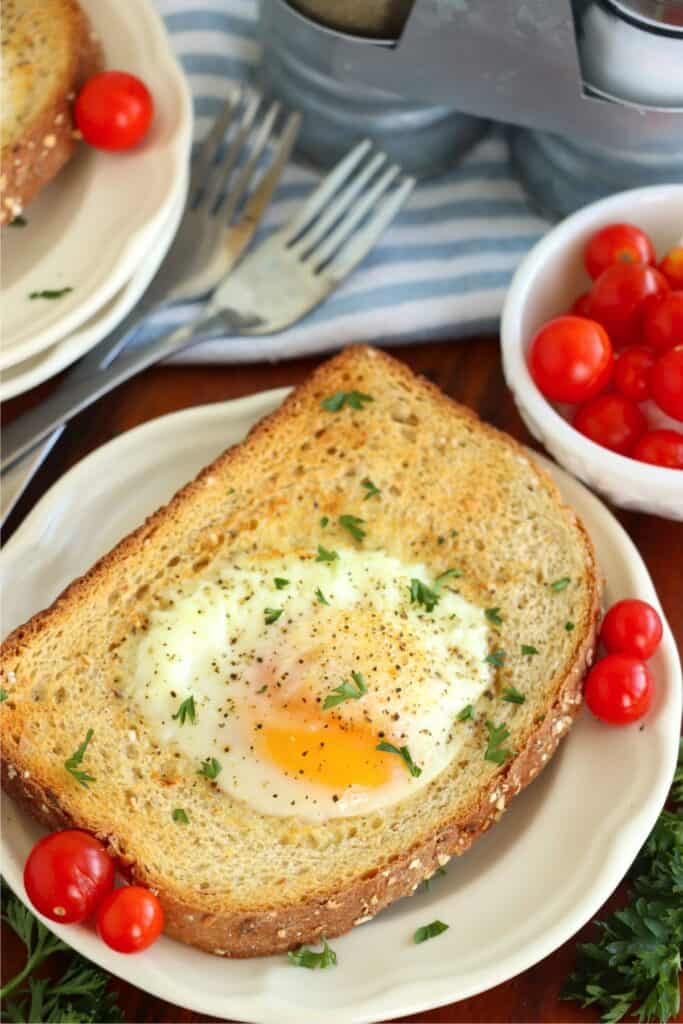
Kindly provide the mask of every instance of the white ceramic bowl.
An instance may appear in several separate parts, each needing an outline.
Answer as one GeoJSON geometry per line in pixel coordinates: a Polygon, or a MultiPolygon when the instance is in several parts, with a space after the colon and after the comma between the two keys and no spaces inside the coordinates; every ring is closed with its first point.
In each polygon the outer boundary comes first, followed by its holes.
{"type": "Polygon", "coordinates": [[[589,205],[559,223],[532,249],[516,272],[506,297],[502,316],[501,337],[504,374],[521,416],[530,431],[559,463],[594,489],[603,493],[617,506],[683,521],[683,472],[642,463],[614,453],[596,444],[574,429],[537,389],[527,366],[527,351],[534,334],[545,321],[566,312],[576,297],[589,286],[590,281],[583,267],[582,254],[586,241],[595,230],[611,222],[627,221],[636,224],[651,236],[659,257],[679,241],[683,233],[683,185],[661,185],[626,191],[589,205]]]}

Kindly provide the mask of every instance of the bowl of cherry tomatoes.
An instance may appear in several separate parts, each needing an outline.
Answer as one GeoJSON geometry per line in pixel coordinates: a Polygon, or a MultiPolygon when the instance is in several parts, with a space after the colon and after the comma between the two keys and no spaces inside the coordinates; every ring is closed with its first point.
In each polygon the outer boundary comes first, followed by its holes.
{"type": "Polygon", "coordinates": [[[520,413],[529,430],[564,467],[619,506],[683,520],[683,185],[661,185],[626,191],[587,206],[558,224],[532,249],[515,274],[504,304],[501,335],[504,374],[520,413]]]}

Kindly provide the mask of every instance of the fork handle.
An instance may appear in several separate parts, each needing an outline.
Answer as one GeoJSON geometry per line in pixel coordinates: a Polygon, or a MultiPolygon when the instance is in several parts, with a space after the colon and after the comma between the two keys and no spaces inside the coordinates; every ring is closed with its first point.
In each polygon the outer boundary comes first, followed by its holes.
{"type": "Polygon", "coordinates": [[[53,431],[98,399],[140,371],[198,341],[218,328],[236,333],[249,324],[243,317],[222,309],[221,313],[202,314],[193,321],[160,338],[155,338],[123,354],[107,368],[94,370],[90,376],[66,381],[42,403],[16,419],[2,430],[2,461],[0,467],[3,472],[53,431]]]}

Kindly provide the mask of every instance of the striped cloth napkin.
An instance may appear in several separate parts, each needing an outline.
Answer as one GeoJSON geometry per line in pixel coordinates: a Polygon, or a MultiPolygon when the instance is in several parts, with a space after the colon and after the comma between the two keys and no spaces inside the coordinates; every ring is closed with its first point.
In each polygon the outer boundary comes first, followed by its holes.
{"type": "MultiPolygon", "coordinates": [[[[503,134],[495,128],[447,175],[417,186],[402,211],[353,275],[307,319],[277,336],[255,339],[223,338],[201,344],[175,358],[184,362],[237,362],[280,359],[334,349],[351,342],[365,341],[382,344],[464,337],[496,330],[506,288],[518,262],[549,226],[530,207],[512,171],[503,134]]],[[[201,139],[233,84],[252,78],[259,59],[257,0],[155,0],[189,80],[196,110],[195,139],[201,139]]],[[[311,169],[290,164],[257,235],[257,241],[287,221],[320,178],[311,169]]],[[[159,314],[150,327],[169,329],[192,317],[192,305],[174,307],[159,314]]]]}

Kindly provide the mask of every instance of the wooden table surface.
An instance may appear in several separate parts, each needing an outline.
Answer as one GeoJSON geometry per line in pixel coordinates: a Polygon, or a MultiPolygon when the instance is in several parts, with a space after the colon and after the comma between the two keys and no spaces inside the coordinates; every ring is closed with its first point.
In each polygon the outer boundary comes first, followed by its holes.
{"type": "MultiPolygon", "coordinates": [[[[59,477],[86,454],[125,431],[145,421],[182,408],[229,399],[280,386],[298,384],[321,359],[301,359],[270,365],[187,367],[161,367],[148,370],[83,412],[69,427],[9,519],[4,537],[8,538],[32,506],[59,477]]],[[[484,419],[528,444],[534,444],[521,421],[503,381],[497,339],[483,338],[460,343],[441,342],[391,350],[415,370],[427,376],[451,396],[474,409],[484,419]]],[[[598,1021],[598,1014],[558,1000],[558,992],[572,965],[576,939],[589,934],[586,928],[557,951],[525,973],[474,998],[402,1019],[407,1021],[454,1022],[549,1022],[598,1021]]],[[[679,647],[683,649],[683,525],[650,516],[615,511],[638,548],[650,572],[679,647]]],[[[209,1019],[159,1000],[122,982],[113,981],[128,1022],[197,1022],[209,1019]]],[[[14,936],[3,931],[3,977],[8,977],[20,966],[21,946],[14,936]]],[[[7,403],[2,411],[6,422],[50,391],[49,384],[7,403]]]]}

